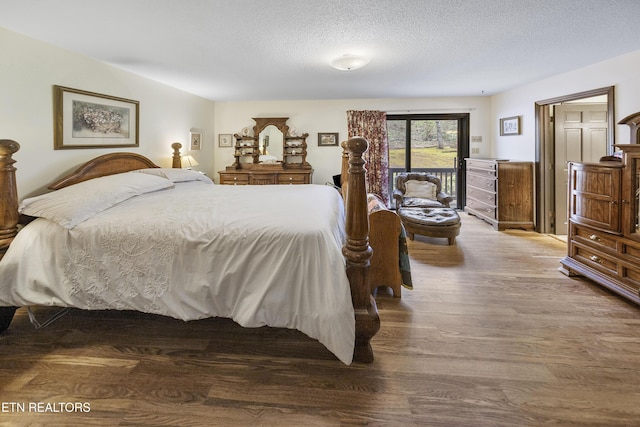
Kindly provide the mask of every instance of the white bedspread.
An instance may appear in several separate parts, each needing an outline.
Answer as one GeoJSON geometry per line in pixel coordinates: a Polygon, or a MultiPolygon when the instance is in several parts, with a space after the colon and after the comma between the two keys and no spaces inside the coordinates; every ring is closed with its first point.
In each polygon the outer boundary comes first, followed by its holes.
{"type": "Polygon", "coordinates": [[[22,306],[37,305],[100,309],[133,310],[191,320],[215,316],[227,317],[246,327],[272,326],[297,329],[322,343],[346,364],[351,363],[355,337],[354,312],[341,249],[345,239],[343,202],[334,188],[320,185],[280,186],[226,186],[191,182],[177,184],[175,189],[163,190],[135,197],[113,207],[68,230],[46,219],[37,219],[20,231],[0,264],[0,306],[22,306]]]}

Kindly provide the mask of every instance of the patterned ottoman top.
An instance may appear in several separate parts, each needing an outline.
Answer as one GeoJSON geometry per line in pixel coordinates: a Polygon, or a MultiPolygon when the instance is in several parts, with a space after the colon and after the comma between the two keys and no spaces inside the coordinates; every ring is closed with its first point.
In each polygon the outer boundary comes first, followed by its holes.
{"type": "Polygon", "coordinates": [[[398,213],[402,220],[408,222],[427,226],[436,225],[442,226],[451,225],[455,225],[460,223],[460,218],[457,212],[451,208],[400,208],[398,213]]]}

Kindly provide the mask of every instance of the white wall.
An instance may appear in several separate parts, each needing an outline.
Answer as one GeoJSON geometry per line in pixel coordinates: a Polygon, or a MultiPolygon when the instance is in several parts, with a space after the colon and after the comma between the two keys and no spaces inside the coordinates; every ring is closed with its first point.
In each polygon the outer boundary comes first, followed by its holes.
{"type": "Polygon", "coordinates": [[[132,151],[146,156],[161,166],[170,166],[171,143],[177,141],[188,147],[189,132],[192,127],[202,129],[203,137],[202,151],[192,153],[204,170],[213,170],[213,157],[215,144],[214,121],[215,103],[123,71],[100,62],[46,44],[0,28],[0,139],[13,139],[21,145],[20,151],[15,155],[19,198],[42,192],[47,184],[89,159],[108,152],[121,151],[132,151]],[[53,84],[140,101],[139,147],[116,149],[89,149],[53,150],[53,84]]]}
{"type": "Polygon", "coordinates": [[[558,75],[517,88],[492,97],[492,127],[495,143],[491,156],[520,160],[535,161],[535,102],[604,87],[615,86],[615,135],[616,143],[628,143],[630,138],[628,126],[624,125],[616,125],[618,121],[630,114],[640,111],[640,79],[637,74],[640,67],[640,50],[635,52],[621,56],[570,72],[558,75]],[[522,115],[522,134],[517,136],[500,136],[499,127],[499,118],[522,115]]]}
{"type": "MultiPolygon", "coordinates": [[[[216,102],[215,122],[216,134],[229,134],[240,133],[243,127],[252,128],[255,123],[251,118],[258,117],[289,117],[287,124],[297,129],[299,133],[309,133],[307,161],[314,167],[313,183],[322,184],[332,181],[332,176],[340,173],[341,163],[341,147],[318,147],[316,134],[326,132],[338,132],[340,141],[347,140],[347,110],[379,110],[394,114],[402,114],[410,112],[440,113],[463,112],[470,112],[470,134],[474,136],[482,136],[483,143],[472,143],[471,148],[477,148],[481,151],[477,156],[488,156],[491,151],[491,140],[490,117],[491,110],[489,97],[453,97],[443,98],[335,100],[292,101],[216,102]]],[[[219,178],[216,172],[233,163],[233,148],[216,148],[215,163],[215,178],[219,178]]]]}

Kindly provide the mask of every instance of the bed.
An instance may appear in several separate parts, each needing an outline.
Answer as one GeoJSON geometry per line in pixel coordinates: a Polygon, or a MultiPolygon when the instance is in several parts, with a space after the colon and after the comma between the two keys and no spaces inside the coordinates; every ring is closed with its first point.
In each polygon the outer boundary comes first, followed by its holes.
{"type": "Polygon", "coordinates": [[[163,169],[147,158],[135,153],[115,153],[98,156],[49,186],[54,192],[20,201],[17,195],[13,154],[19,150],[18,142],[0,139],[0,190],[3,202],[0,219],[0,333],[9,327],[17,307],[42,306],[69,307],[90,310],[132,310],[163,315],[188,321],[211,317],[227,317],[246,327],[272,326],[297,329],[322,343],[344,363],[374,361],[370,341],[380,327],[376,304],[370,293],[368,277],[371,254],[368,238],[368,219],[362,154],[368,143],[360,137],[348,141],[348,158],[343,157],[346,187],[344,200],[334,188],[321,185],[279,186],[218,186],[197,172],[179,169],[181,144],[173,144],[174,169],[163,169]]]}

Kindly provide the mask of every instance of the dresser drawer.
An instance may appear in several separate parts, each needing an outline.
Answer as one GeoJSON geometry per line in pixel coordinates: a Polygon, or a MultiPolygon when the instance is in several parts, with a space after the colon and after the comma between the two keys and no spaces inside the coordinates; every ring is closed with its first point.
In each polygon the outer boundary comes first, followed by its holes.
{"type": "Polygon", "coordinates": [[[478,175],[471,173],[467,175],[467,186],[471,186],[488,191],[496,191],[496,182],[495,177],[478,175]]]}
{"type": "Polygon", "coordinates": [[[636,266],[628,265],[625,263],[621,263],[621,275],[627,288],[636,295],[640,296],[640,269],[636,266]]]}
{"type": "Polygon", "coordinates": [[[474,200],[480,201],[488,205],[495,206],[496,204],[496,193],[492,191],[488,191],[475,187],[469,186],[467,190],[467,197],[471,199],[476,199],[474,200]]]}
{"type": "Polygon", "coordinates": [[[282,173],[278,175],[278,184],[306,184],[307,180],[308,174],[298,174],[286,173],[282,173]]]}
{"type": "Polygon", "coordinates": [[[273,173],[262,174],[252,173],[249,177],[249,183],[252,185],[272,185],[276,184],[276,175],[273,173]]]}
{"type": "Polygon", "coordinates": [[[220,184],[227,185],[249,185],[249,176],[246,174],[224,174],[220,173],[220,184]]]}
{"type": "Polygon", "coordinates": [[[604,273],[611,276],[617,276],[618,274],[617,266],[618,264],[616,259],[591,247],[582,244],[576,241],[573,241],[570,248],[572,258],[580,262],[604,273]]]}
{"type": "Polygon", "coordinates": [[[571,234],[574,238],[582,243],[593,247],[599,250],[608,250],[617,251],[617,243],[619,239],[616,236],[609,234],[584,226],[571,222],[570,226],[574,230],[571,234]]]}
{"type": "Polygon", "coordinates": [[[472,209],[478,213],[490,218],[495,219],[497,218],[497,211],[495,206],[486,204],[480,201],[474,199],[468,198],[467,201],[466,207],[472,209]]]}
{"type": "Polygon", "coordinates": [[[490,161],[474,159],[469,159],[469,157],[466,161],[467,169],[477,169],[493,171],[495,172],[497,163],[494,161],[490,161]]]}

